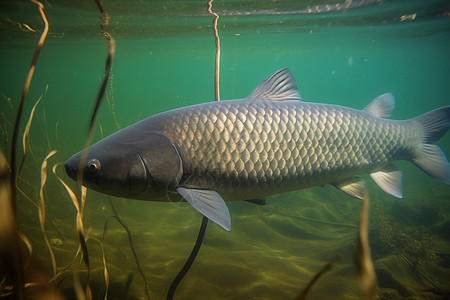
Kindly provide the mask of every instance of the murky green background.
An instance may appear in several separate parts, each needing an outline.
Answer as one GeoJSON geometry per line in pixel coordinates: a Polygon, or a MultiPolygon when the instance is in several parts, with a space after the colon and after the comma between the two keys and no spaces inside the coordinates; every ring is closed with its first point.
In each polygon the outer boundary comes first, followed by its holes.
{"type": "MultiPolygon", "coordinates": [[[[215,1],[214,6],[221,17],[219,23],[222,50],[221,67],[221,98],[229,99],[246,97],[257,84],[277,69],[289,67],[296,79],[304,101],[331,103],[360,108],[382,93],[392,92],[397,100],[392,119],[406,119],[450,103],[450,6],[448,1],[391,0],[374,2],[358,7],[363,1],[355,2],[347,9],[333,12],[307,13],[308,6],[321,5],[319,10],[325,10],[325,1],[215,1]]],[[[200,254],[176,292],[175,299],[294,299],[325,264],[337,258],[337,265],[319,281],[310,292],[310,299],[361,299],[361,294],[353,262],[360,203],[328,185],[270,197],[265,207],[239,201],[229,203],[233,229],[228,233],[210,222],[200,254]]],[[[22,125],[24,129],[32,106],[42,94],[32,125],[27,157],[18,182],[18,205],[20,226],[33,245],[33,256],[51,278],[51,268],[39,223],[37,205],[39,194],[41,162],[50,150],[59,151],[49,161],[48,180],[45,190],[47,213],[46,231],[55,252],[59,272],[71,263],[78,247],[74,205],[50,169],[83,147],[91,112],[101,82],[107,50],[107,42],[100,33],[99,13],[94,1],[48,1],[44,3],[50,26],[50,32],[40,56],[27,100],[22,125]]],[[[214,100],[213,82],[215,49],[210,17],[203,1],[106,1],[102,3],[112,19],[106,28],[117,41],[112,76],[98,123],[95,140],[153,114],[170,109],[214,100]]],[[[397,162],[403,173],[404,199],[397,199],[384,193],[366,176],[371,199],[370,243],[382,299],[402,299],[409,296],[419,299],[443,299],[450,296],[450,187],[435,181],[408,162],[397,162]]],[[[112,198],[114,205],[131,232],[136,251],[147,280],[152,299],[164,299],[173,279],[183,265],[193,246],[202,217],[190,206],[112,198]]],[[[12,125],[25,78],[42,26],[36,7],[27,1],[2,1],[0,5],[0,147],[9,160],[12,125]]],[[[105,288],[100,240],[103,244],[110,278],[109,299],[125,299],[127,277],[133,276],[127,295],[131,299],[145,298],[143,279],[138,272],[125,231],[114,218],[107,196],[89,190],[85,211],[85,222],[91,266],[91,283],[95,299],[103,298],[105,288]]],[[[73,276],[71,267],[59,286],[69,298],[73,296],[73,276]]],[[[62,166],[58,165],[55,172],[75,190],[76,184],[66,176],[62,166]]],[[[437,143],[450,156],[450,133],[437,143]]],[[[74,265],[83,279],[85,269],[78,259],[74,265]]]]}

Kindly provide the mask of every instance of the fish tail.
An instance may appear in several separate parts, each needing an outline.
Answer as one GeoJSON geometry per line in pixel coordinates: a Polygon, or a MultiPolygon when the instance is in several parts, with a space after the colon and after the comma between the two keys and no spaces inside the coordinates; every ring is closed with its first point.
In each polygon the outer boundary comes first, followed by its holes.
{"type": "Polygon", "coordinates": [[[419,116],[413,119],[421,125],[424,132],[424,136],[421,147],[414,158],[412,160],[416,165],[426,173],[437,180],[450,185],[450,165],[443,151],[436,145],[430,144],[437,141],[450,129],[450,106],[446,106],[429,112],[419,116]]]}

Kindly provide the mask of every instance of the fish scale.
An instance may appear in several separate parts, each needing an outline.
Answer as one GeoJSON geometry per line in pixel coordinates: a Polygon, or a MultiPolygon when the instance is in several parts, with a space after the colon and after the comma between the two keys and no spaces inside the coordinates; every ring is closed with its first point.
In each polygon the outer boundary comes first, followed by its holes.
{"type": "MultiPolygon", "coordinates": [[[[181,184],[215,189],[229,195],[231,189],[251,188],[257,190],[256,194],[275,193],[280,190],[293,190],[319,184],[327,183],[331,177],[338,180],[375,168],[382,168],[388,161],[397,159],[399,155],[408,156],[409,146],[419,142],[423,133],[419,130],[414,130],[414,121],[393,121],[376,117],[367,112],[334,105],[308,103],[297,101],[269,101],[249,99],[208,103],[175,110],[155,116],[152,121],[158,129],[170,138],[178,148],[183,158],[183,171],[187,180],[181,184]],[[337,172],[341,174],[338,178],[334,177],[337,172]],[[404,130],[407,126],[410,130],[404,130]]],[[[234,195],[236,201],[240,199],[239,195],[234,195]]]]}
{"type": "Polygon", "coordinates": [[[162,201],[172,201],[172,196],[175,192],[201,213],[227,230],[231,230],[231,218],[224,200],[244,200],[259,199],[268,195],[315,186],[331,184],[354,197],[362,199],[366,191],[363,181],[355,175],[368,173],[379,187],[395,197],[402,198],[401,173],[391,162],[402,159],[411,161],[431,176],[444,183],[450,184],[450,165],[442,150],[432,143],[440,139],[450,128],[450,106],[440,108],[409,120],[401,121],[387,120],[394,108],[394,97],[387,93],[376,98],[361,111],[343,106],[306,102],[302,102],[294,80],[289,70],[283,69],[276,72],[258,85],[248,98],[237,100],[205,103],[164,112],[141,121],[117,132],[89,147],[87,152],[83,170],[78,170],[83,151],[75,154],[65,162],[66,172],[75,180],[79,179],[78,172],[82,172],[83,185],[98,191],[112,195],[135,199],[162,201]]]}

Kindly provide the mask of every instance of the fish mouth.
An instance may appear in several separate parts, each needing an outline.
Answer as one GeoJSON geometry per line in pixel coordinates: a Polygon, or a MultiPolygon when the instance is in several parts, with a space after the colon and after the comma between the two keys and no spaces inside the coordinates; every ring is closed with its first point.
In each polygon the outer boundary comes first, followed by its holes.
{"type": "Polygon", "coordinates": [[[79,161],[78,157],[73,156],[66,160],[66,161],[64,164],[65,169],[68,176],[74,180],[76,180],[78,171],[78,165],[79,161]]]}

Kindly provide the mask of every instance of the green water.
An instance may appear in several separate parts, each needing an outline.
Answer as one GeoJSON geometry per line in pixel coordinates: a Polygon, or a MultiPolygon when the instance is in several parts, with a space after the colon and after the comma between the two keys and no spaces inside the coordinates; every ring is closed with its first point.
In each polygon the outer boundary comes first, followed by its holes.
{"type": "MultiPolygon", "coordinates": [[[[330,13],[309,14],[304,11],[314,1],[248,1],[216,1],[222,50],[220,87],[222,99],[245,98],[257,84],[277,69],[289,67],[296,79],[304,101],[331,103],[360,108],[382,93],[392,92],[397,100],[392,119],[406,119],[450,103],[450,6],[448,1],[397,1],[380,2],[330,13]],[[402,21],[402,16],[416,14],[415,19],[402,21]]],[[[336,266],[313,286],[308,299],[361,299],[361,294],[353,262],[360,203],[330,186],[325,186],[269,197],[265,207],[243,202],[229,202],[233,229],[228,233],[210,222],[201,251],[191,269],[176,291],[174,299],[294,299],[314,275],[328,262],[337,259],[336,266]]],[[[47,213],[46,231],[55,252],[58,271],[62,270],[72,262],[78,246],[74,207],[65,190],[51,171],[51,167],[62,162],[83,146],[92,109],[102,79],[108,43],[100,33],[98,12],[95,2],[45,1],[45,10],[50,23],[50,32],[40,56],[24,110],[23,129],[35,100],[44,95],[37,108],[31,129],[28,153],[19,181],[18,205],[20,226],[33,245],[33,257],[50,278],[51,268],[39,223],[38,209],[41,164],[48,151],[59,150],[49,161],[48,180],[45,190],[47,213]]],[[[215,49],[210,17],[206,12],[206,3],[196,1],[105,1],[104,5],[111,18],[108,30],[117,41],[111,80],[98,122],[95,140],[153,114],[170,109],[214,100],[213,78],[215,49]]],[[[371,199],[370,243],[378,280],[380,299],[402,299],[408,296],[418,299],[443,299],[450,296],[450,187],[432,179],[408,162],[397,162],[403,173],[404,199],[397,199],[384,193],[365,175],[371,199]]],[[[112,198],[114,205],[131,232],[137,255],[147,280],[151,299],[164,299],[171,282],[184,263],[194,243],[202,217],[190,206],[112,198]]],[[[3,1],[0,5],[0,104],[1,124],[0,147],[9,160],[13,115],[9,102],[15,112],[42,24],[35,6],[29,2],[3,1]],[[36,33],[26,29],[23,24],[30,26],[36,33]]],[[[110,281],[109,299],[123,299],[128,275],[134,275],[127,296],[132,299],[145,298],[144,285],[135,263],[125,231],[114,218],[107,196],[89,191],[84,215],[91,266],[91,282],[94,298],[101,299],[105,290],[101,249],[97,240],[103,242],[110,281]]],[[[60,287],[69,298],[73,297],[73,276],[69,267],[68,275],[60,280],[60,287]]],[[[450,156],[450,133],[437,143],[450,156]]],[[[66,175],[61,165],[56,172],[75,190],[76,186],[66,175]]],[[[85,274],[84,265],[75,263],[82,279],[85,274]]]]}

